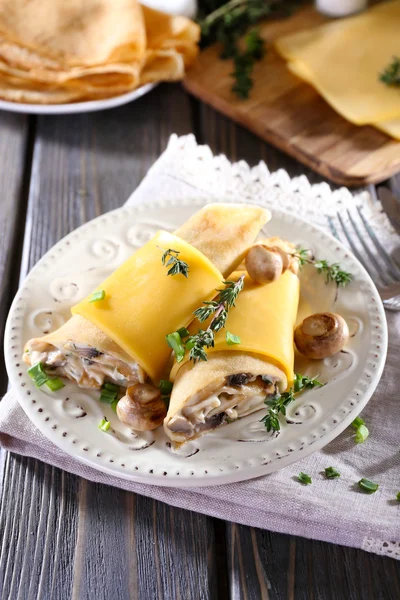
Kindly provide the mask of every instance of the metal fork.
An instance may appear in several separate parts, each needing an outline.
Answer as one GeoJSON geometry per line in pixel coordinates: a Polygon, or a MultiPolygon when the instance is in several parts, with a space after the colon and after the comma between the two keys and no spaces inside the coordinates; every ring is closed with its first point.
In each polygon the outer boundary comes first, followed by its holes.
{"type": "MultiPolygon", "coordinates": [[[[387,252],[364,216],[362,208],[358,206],[356,208],[360,219],[355,218],[348,209],[347,212],[349,220],[349,224],[345,223],[343,218],[340,213],[337,213],[337,217],[346,238],[353,253],[371,276],[375,283],[385,306],[388,310],[400,311],[400,264],[393,258],[387,252]],[[361,254],[355,243],[356,238],[364,250],[365,255],[361,254]],[[361,232],[367,233],[367,241],[361,232]]],[[[331,229],[335,236],[339,238],[333,222],[329,218],[331,229]]]]}

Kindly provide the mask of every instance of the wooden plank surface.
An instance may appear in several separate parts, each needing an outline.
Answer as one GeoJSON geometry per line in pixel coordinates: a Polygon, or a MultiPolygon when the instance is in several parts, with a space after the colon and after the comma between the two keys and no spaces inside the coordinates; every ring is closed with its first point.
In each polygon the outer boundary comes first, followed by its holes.
{"type": "MultiPolygon", "coordinates": [[[[0,598],[87,599],[163,598],[174,600],[178,598],[208,599],[213,597],[216,582],[213,520],[205,516],[180,510],[118,489],[94,484],[35,460],[8,455],[4,465],[0,520],[1,549],[0,564],[0,598]]],[[[102,213],[122,205],[166,145],[170,132],[182,134],[191,130],[190,110],[186,94],[177,86],[162,86],[137,102],[112,111],[72,117],[39,117],[36,128],[22,268],[25,273],[61,237],[84,222],[102,213]]]]}
{"type": "MultiPolygon", "coordinates": [[[[0,324],[0,339],[3,339],[5,319],[13,296],[17,288],[19,272],[19,257],[24,227],[23,209],[25,189],[27,182],[23,176],[25,159],[27,150],[28,130],[28,119],[21,115],[11,115],[4,113],[0,113],[0,154],[1,166],[0,189],[0,324]],[[18,218],[18,214],[22,216],[21,222],[18,218]]],[[[0,394],[4,391],[6,383],[4,376],[4,368],[3,353],[0,351],[0,394]]]]}
{"type": "Polygon", "coordinates": [[[272,42],[279,36],[309,28],[327,20],[310,6],[297,11],[288,19],[267,21],[259,26],[260,33],[267,43],[267,51],[264,58],[256,64],[254,71],[255,84],[248,100],[239,99],[231,92],[232,82],[232,61],[219,59],[221,50],[218,46],[209,47],[201,53],[197,62],[190,70],[185,80],[185,87],[194,95],[252,131],[259,136],[334,182],[350,186],[360,186],[373,182],[382,181],[400,170],[400,144],[374,128],[368,126],[358,127],[345,120],[326,103],[313,88],[296,77],[287,69],[285,62],[273,49],[272,42]]]}
{"type": "MultiPolygon", "coordinates": [[[[117,489],[92,483],[30,458],[6,455],[2,464],[2,492],[0,510],[0,598],[22,600],[41,599],[108,599],[170,600],[227,599],[334,599],[359,600],[399,598],[400,563],[358,551],[228,523],[179,509],[117,489]]],[[[8,153],[13,147],[13,185],[4,186],[5,192],[15,188],[16,198],[22,198],[7,223],[24,223],[27,214],[22,270],[26,272],[59,238],[85,221],[122,204],[164,148],[170,133],[195,132],[200,142],[210,144],[214,152],[225,152],[231,160],[245,159],[254,165],[263,158],[272,170],[283,167],[292,175],[304,173],[304,167],[208,107],[189,100],[178,86],[162,86],[136,103],[107,112],[82,116],[38,118],[32,154],[27,147],[24,121],[16,126],[6,145],[8,153]],[[30,177],[30,155],[32,160],[28,207],[24,206],[25,195],[21,189],[21,181],[30,177]]],[[[12,270],[18,271],[23,232],[18,232],[16,243],[1,248],[3,255],[13,248],[12,270]]],[[[306,171],[311,181],[321,181],[320,175],[306,171]]],[[[0,141],[0,161],[5,150],[0,141]]]]}

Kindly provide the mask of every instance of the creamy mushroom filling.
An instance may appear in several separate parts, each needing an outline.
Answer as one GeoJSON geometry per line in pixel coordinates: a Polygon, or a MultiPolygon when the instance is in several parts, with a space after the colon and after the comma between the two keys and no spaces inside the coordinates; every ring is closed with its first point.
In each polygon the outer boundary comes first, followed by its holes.
{"type": "Polygon", "coordinates": [[[209,394],[210,390],[201,390],[190,399],[178,414],[173,417],[168,423],[169,430],[174,433],[174,441],[182,442],[204,432],[237,420],[263,408],[266,398],[277,393],[279,383],[266,377],[243,373],[227,377],[223,385],[209,394]]]}
{"type": "Polygon", "coordinates": [[[41,363],[49,375],[55,375],[65,377],[76,382],[82,388],[101,388],[105,381],[126,387],[139,383],[145,383],[146,375],[142,368],[134,361],[127,363],[112,355],[100,351],[95,348],[73,343],[71,340],[57,346],[35,339],[28,343],[24,357],[24,361],[30,365],[41,363]]]}

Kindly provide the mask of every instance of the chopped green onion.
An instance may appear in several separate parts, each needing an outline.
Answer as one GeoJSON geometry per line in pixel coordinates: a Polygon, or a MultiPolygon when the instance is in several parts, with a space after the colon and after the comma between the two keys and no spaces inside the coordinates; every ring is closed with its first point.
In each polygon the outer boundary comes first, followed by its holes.
{"type": "Polygon", "coordinates": [[[46,381],[46,383],[47,387],[53,392],[58,390],[64,387],[64,385],[63,381],[59,378],[51,378],[46,381]]]}
{"type": "Polygon", "coordinates": [[[190,334],[190,333],[187,328],[183,327],[179,329],[178,328],[177,332],[180,336],[182,338],[188,337],[190,334]]]}
{"type": "Polygon", "coordinates": [[[120,386],[113,384],[114,383],[105,382],[103,385],[103,389],[104,389],[111,392],[118,393],[119,391],[120,386]]]}
{"type": "Polygon", "coordinates": [[[303,484],[307,485],[312,483],[312,481],[311,476],[302,472],[300,472],[298,476],[298,480],[303,484]]]}
{"type": "Polygon", "coordinates": [[[180,335],[177,330],[176,332],[171,333],[166,336],[166,341],[173,351],[175,355],[176,359],[178,363],[182,361],[184,357],[185,353],[185,349],[182,343],[182,340],[180,335]]]}
{"type": "Polygon", "coordinates": [[[100,402],[111,404],[117,397],[117,393],[115,392],[111,392],[107,390],[103,389],[101,392],[100,398],[100,402]]]}
{"type": "Polygon", "coordinates": [[[358,482],[360,489],[367,493],[371,494],[377,491],[379,487],[379,484],[373,482],[367,479],[363,478],[358,482]]]}
{"type": "Polygon", "coordinates": [[[185,346],[188,351],[189,351],[195,346],[195,342],[194,337],[193,335],[191,340],[190,338],[186,343],[185,346]]]}
{"type": "Polygon", "coordinates": [[[101,290],[94,292],[90,297],[88,301],[90,303],[99,301],[104,299],[105,297],[105,292],[104,290],[101,290]]]}
{"type": "Polygon", "coordinates": [[[171,393],[173,385],[173,384],[171,381],[167,380],[160,380],[159,384],[159,388],[163,396],[167,396],[171,393]]]}
{"type": "Polygon", "coordinates": [[[327,479],[333,479],[338,478],[340,477],[340,473],[333,467],[327,467],[329,468],[325,468],[325,475],[327,479]]]}
{"type": "Polygon", "coordinates": [[[400,503],[400,491],[399,491],[396,496],[396,498],[400,503]]]}
{"type": "Polygon", "coordinates": [[[361,425],[357,428],[355,436],[355,441],[357,444],[362,443],[367,439],[369,435],[369,431],[365,425],[361,425]]]}
{"type": "Polygon", "coordinates": [[[48,376],[43,369],[41,363],[38,363],[32,367],[28,369],[28,373],[29,375],[33,380],[36,387],[40,387],[47,382],[48,378],[48,376]]]}
{"type": "Polygon", "coordinates": [[[170,401],[170,397],[169,395],[167,396],[163,396],[163,398],[162,398],[165,403],[165,404],[168,410],[170,401]]]}
{"type": "Polygon", "coordinates": [[[240,344],[241,342],[241,340],[239,336],[233,334],[228,331],[226,333],[226,341],[228,345],[233,345],[240,344]]]}
{"type": "Polygon", "coordinates": [[[362,418],[358,416],[352,423],[351,425],[356,429],[358,429],[360,426],[365,424],[365,422],[362,418]]]}
{"type": "Polygon", "coordinates": [[[105,416],[100,423],[99,422],[98,428],[105,432],[110,428],[110,423],[105,416]]]}
{"type": "Polygon", "coordinates": [[[116,414],[117,410],[117,405],[119,401],[118,398],[116,399],[112,402],[111,403],[110,405],[112,409],[116,414]]]}

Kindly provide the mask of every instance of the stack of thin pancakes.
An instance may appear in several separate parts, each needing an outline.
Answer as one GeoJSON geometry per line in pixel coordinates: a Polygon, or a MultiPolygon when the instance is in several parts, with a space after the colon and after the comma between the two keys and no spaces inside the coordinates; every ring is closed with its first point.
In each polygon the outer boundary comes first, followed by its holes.
{"type": "Polygon", "coordinates": [[[193,61],[198,51],[199,27],[185,17],[168,15],[143,6],[134,0],[0,0],[0,98],[9,101],[40,104],[53,104],[101,99],[126,93],[146,83],[160,81],[181,79],[187,66],[193,61]]]}

